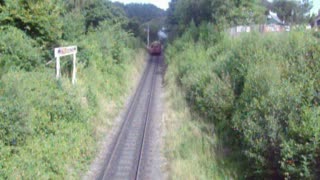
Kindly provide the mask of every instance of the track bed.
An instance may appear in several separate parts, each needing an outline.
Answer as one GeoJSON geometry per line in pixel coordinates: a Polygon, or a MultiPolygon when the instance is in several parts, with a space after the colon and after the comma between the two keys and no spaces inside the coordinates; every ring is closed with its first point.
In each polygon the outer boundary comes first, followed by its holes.
{"type": "Polygon", "coordinates": [[[144,179],[144,170],[147,163],[145,162],[147,158],[146,156],[148,151],[149,137],[150,130],[148,130],[152,118],[154,102],[155,88],[157,81],[157,75],[159,71],[159,65],[162,60],[162,56],[151,56],[148,63],[145,71],[141,79],[136,92],[130,103],[122,123],[112,143],[105,160],[105,165],[98,179],[108,180],[115,179],[144,179]]]}

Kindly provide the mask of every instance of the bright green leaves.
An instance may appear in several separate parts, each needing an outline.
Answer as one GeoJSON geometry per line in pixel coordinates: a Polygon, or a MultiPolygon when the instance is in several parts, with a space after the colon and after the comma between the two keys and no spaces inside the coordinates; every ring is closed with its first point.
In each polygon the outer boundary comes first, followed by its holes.
{"type": "Polygon", "coordinates": [[[84,9],[85,23],[86,31],[88,31],[90,27],[95,28],[99,26],[101,22],[106,21],[108,21],[114,23],[124,23],[126,19],[123,10],[114,6],[111,2],[107,1],[95,0],[94,2],[87,5],[84,9]]]}
{"type": "Polygon", "coordinates": [[[60,20],[60,14],[64,11],[63,4],[61,0],[49,0],[37,1],[15,0],[11,0],[9,1],[5,1],[5,6],[2,7],[3,11],[0,17],[0,25],[9,25],[17,27],[23,31],[32,38],[37,40],[40,44],[46,46],[56,42],[61,38],[62,32],[62,23],[60,20]]]}
{"type": "Polygon", "coordinates": [[[73,11],[75,12],[70,12],[61,17],[61,21],[63,21],[63,23],[62,30],[63,28],[62,38],[67,41],[74,41],[78,39],[83,35],[85,34],[85,19],[84,15],[79,12],[77,12],[73,11]]]}
{"type": "Polygon", "coordinates": [[[266,178],[319,179],[320,153],[320,111],[319,107],[320,101],[320,77],[318,71],[320,67],[319,39],[315,38],[312,33],[303,32],[293,32],[285,34],[262,35],[254,34],[243,35],[237,38],[231,38],[227,36],[222,37],[217,43],[207,47],[200,37],[197,42],[193,42],[194,30],[190,29],[166,51],[170,66],[176,68],[176,79],[186,93],[186,98],[194,111],[214,124],[219,137],[223,139],[235,149],[239,148],[242,155],[246,158],[248,165],[243,175],[247,178],[266,178]]]}
{"type": "Polygon", "coordinates": [[[40,65],[41,62],[40,57],[40,50],[37,46],[37,43],[25,34],[20,30],[14,27],[6,26],[1,28],[0,29],[0,66],[1,70],[0,72],[0,76],[6,72],[11,69],[21,69],[25,70],[30,71],[34,68],[40,65]]]}
{"type": "Polygon", "coordinates": [[[178,0],[171,2],[170,7],[168,11],[170,13],[168,18],[168,23],[173,26],[177,24],[182,32],[186,30],[186,29],[192,20],[197,27],[202,23],[212,23],[216,26],[224,27],[236,25],[248,25],[258,23],[263,23],[265,18],[264,17],[265,8],[260,4],[260,1],[256,0],[248,0],[244,1],[232,0],[178,0]]]}

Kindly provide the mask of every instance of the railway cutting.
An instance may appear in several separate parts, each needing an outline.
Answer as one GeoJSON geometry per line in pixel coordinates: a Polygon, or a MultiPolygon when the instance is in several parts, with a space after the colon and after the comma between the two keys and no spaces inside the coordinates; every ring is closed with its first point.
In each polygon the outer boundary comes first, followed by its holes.
{"type": "Polygon", "coordinates": [[[150,126],[152,126],[151,122],[154,118],[155,104],[155,89],[160,70],[160,64],[162,61],[162,56],[150,56],[148,63],[139,83],[136,91],[129,105],[121,125],[110,147],[106,157],[103,169],[98,179],[101,180],[124,179],[145,179],[146,175],[146,168],[148,157],[148,148],[150,148],[150,126]]]}

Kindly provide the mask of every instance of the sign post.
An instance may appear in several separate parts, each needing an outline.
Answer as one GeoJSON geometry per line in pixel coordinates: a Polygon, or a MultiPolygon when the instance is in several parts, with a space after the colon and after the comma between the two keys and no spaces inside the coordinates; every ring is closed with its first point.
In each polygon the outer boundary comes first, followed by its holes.
{"type": "Polygon", "coordinates": [[[75,84],[76,82],[76,60],[77,46],[70,46],[68,47],[63,47],[55,48],[54,51],[55,56],[56,60],[56,77],[58,80],[61,76],[60,58],[69,55],[73,55],[73,67],[72,80],[72,84],[75,84]]]}
{"type": "Polygon", "coordinates": [[[147,36],[147,44],[149,48],[150,40],[150,28],[148,23],[147,36]]]}
{"type": "Polygon", "coordinates": [[[76,65],[76,54],[73,54],[73,69],[72,80],[72,84],[75,84],[76,82],[76,70],[77,72],[76,65]]]}

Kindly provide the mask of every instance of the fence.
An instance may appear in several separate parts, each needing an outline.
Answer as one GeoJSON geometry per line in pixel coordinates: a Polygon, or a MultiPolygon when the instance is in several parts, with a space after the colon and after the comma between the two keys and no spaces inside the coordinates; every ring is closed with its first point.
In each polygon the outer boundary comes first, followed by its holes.
{"type": "Polygon", "coordinates": [[[282,32],[287,31],[290,29],[286,26],[273,24],[269,25],[267,25],[263,24],[265,25],[260,25],[242,26],[238,26],[230,28],[226,31],[232,36],[237,36],[241,34],[241,33],[258,32],[262,33],[273,32],[282,32]]]}

